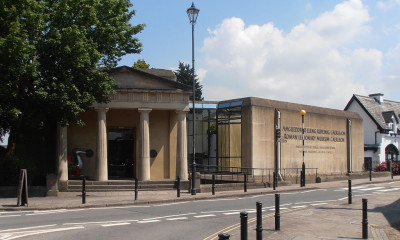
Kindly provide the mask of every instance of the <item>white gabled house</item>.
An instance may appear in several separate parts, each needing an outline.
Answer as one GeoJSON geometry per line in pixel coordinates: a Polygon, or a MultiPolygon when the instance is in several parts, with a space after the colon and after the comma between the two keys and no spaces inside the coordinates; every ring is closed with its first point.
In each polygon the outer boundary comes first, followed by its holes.
{"type": "Polygon", "coordinates": [[[388,100],[384,100],[382,92],[375,94],[371,94],[368,96],[363,96],[354,94],[348,103],[344,110],[346,111],[357,112],[362,117],[364,125],[364,162],[365,168],[369,168],[368,164],[372,161],[372,167],[383,162],[392,161],[398,162],[399,158],[400,134],[400,120],[400,102],[397,102],[388,100]]]}

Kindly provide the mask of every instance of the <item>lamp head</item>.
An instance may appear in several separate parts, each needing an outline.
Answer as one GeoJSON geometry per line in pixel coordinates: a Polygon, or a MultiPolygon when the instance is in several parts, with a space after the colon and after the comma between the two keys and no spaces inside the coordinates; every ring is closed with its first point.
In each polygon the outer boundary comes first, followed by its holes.
{"type": "Polygon", "coordinates": [[[187,14],[189,18],[191,24],[195,24],[196,22],[199,11],[200,10],[196,8],[193,2],[191,6],[191,7],[187,9],[187,14]]]}
{"type": "Polygon", "coordinates": [[[301,110],[300,113],[302,116],[306,115],[306,111],[305,110],[301,110]]]}

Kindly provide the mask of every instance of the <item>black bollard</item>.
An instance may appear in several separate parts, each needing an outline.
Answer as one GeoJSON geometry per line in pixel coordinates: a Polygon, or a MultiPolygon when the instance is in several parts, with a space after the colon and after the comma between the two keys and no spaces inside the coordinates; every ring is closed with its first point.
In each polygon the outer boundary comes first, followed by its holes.
{"type": "Polygon", "coordinates": [[[275,194],[275,230],[280,230],[280,194],[275,194]]]}
{"type": "Polygon", "coordinates": [[[138,180],[139,179],[135,178],[135,200],[139,199],[138,198],[138,180]]]}
{"type": "Polygon", "coordinates": [[[229,240],[230,239],[230,235],[225,233],[220,233],[222,234],[218,234],[218,240],[229,240]]]}
{"type": "Polygon", "coordinates": [[[276,190],[277,184],[277,179],[276,172],[273,172],[273,190],[276,190]]]}
{"type": "Polygon", "coordinates": [[[246,212],[242,212],[240,213],[241,223],[241,240],[248,240],[248,225],[247,227],[248,219],[248,213],[246,212]]]}
{"type": "Polygon", "coordinates": [[[177,196],[179,199],[180,195],[180,178],[178,175],[177,180],[177,196]]]}
{"type": "Polygon", "coordinates": [[[352,181],[350,178],[348,181],[348,204],[352,204],[352,181]]]}
{"type": "Polygon", "coordinates": [[[363,197],[362,202],[362,238],[364,239],[368,239],[368,218],[367,214],[368,206],[368,199],[364,199],[363,197]]]}
{"type": "Polygon", "coordinates": [[[370,181],[372,181],[372,168],[371,166],[369,173],[370,181]]]}
{"type": "Polygon", "coordinates": [[[82,180],[82,204],[86,204],[86,177],[83,177],[82,180]]]}
{"type": "Polygon", "coordinates": [[[213,173],[212,178],[212,195],[215,195],[215,176],[213,173]]]}
{"type": "Polygon", "coordinates": [[[244,174],[244,192],[247,192],[247,174],[244,174]]]}
{"type": "Polygon", "coordinates": [[[256,204],[257,216],[256,235],[256,240],[262,240],[262,230],[263,232],[262,223],[262,204],[261,202],[257,202],[256,204]]]}

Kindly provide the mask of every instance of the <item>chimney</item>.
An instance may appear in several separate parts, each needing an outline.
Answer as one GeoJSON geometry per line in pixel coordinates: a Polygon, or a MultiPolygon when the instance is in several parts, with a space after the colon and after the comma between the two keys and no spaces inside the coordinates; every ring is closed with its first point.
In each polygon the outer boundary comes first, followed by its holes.
{"type": "Polygon", "coordinates": [[[373,97],[375,100],[376,101],[381,105],[383,105],[384,101],[383,96],[385,95],[381,93],[377,93],[375,94],[370,94],[369,97],[373,97]]]}

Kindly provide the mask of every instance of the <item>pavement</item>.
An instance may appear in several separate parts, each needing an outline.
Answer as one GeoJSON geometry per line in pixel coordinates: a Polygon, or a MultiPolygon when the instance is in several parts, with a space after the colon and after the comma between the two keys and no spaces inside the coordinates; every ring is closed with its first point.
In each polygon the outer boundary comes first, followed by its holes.
{"type": "MultiPolygon", "coordinates": [[[[280,186],[275,190],[268,188],[248,189],[246,193],[242,190],[225,191],[217,192],[214,196],[210,192],[193,195],[182,190],[179,199],[175,190],[159,191],[138,191],[138,200],[134,200],[134,192],[114,193],[116,192],[104,193],[88,192],[86,198],[86,203],[82,205],[82,197],[80,193],[71,193],[61,194],[57,197],[29,197],[27,206],[17,206],[17,198],[0,198],[0,213],[6,211],[28,211],[58,209],[68,209],[102,207],[130,205],[139,205],[203,200],[217,198],[240,197],[276,193],[282,193],[300,190],[304,191],[316,189],[347,187],[348,181],[344,180],[328,182],[308,184],[301,189],[298,185],[280,186]]],[[[325,205],[308,206],[303,208],[281,210],[281,227],[280,231],[275,231],[274,212],[263,213],[263,239],[291,239],[295,240],[306,239],[362,239],[362,202],[361,197],[353,196],[353,204],[349,204],[347,199],[338,200],[325,205]]],[[[400,239],[400,191],[392,191],[379,194],[375,194],[364,197],[368,199],[369,239],[400,239]]],[[[400,176],[394,178],[386,177],[375,178],[371,181],[367,179],[352,179],[352,186],[390,182],[392,186],[400,187],[400,176]]],[[[230,239],[240,239],[240,225],[225,229],[225,232],[216,230],[215,234],[206,239],[218,239],[218,233],[226,233],[231,235],[230,239]]],[[[249,239],[256,239],[255,219],[249,219],[248,228],[249,239]]],[[[241,221],[238,216],[238,223],[241,221]]]]}

